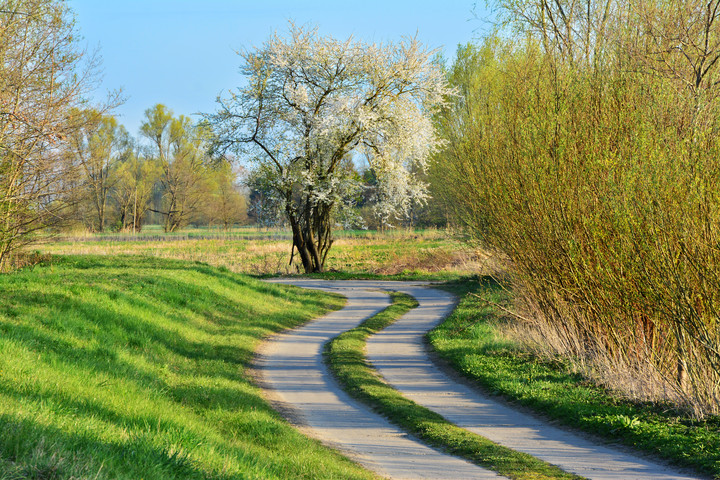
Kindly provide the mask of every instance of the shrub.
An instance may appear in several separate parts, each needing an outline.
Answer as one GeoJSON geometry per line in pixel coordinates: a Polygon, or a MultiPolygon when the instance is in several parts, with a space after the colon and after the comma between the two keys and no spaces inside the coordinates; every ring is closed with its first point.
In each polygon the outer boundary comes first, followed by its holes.
{"type": "Polygon", "coordinates": [[[438,120],[450,142],[437,164],[449,186],[443,193],[474,237],[507,255],[511,272],[545,327],[552,331],[565,353],[592,363],[601,358],[632,374],[660,379],[654,390],[701,414],[720,412],[720,331],[717,324],[720,305],[720,253],[719,244],[720,174],[719,153],[720,104],[716,82],[719,37],[715,31],[716,12],[695,2],[680,2],[661,11],[651,2],[604,2],[608,11],[589,1],[578,11],[566,1],[563,15],[540,2],[536,11],[507,2],[505,11],[514,14],[521,41],[492,36],[481,45],[462,46],[449,76],[464,95],[438,120]]]}

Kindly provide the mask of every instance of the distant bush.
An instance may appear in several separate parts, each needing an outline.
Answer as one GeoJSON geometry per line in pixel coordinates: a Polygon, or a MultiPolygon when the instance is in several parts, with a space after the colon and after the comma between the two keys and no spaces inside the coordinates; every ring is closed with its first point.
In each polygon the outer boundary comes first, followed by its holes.
{"type": "Polygon", "coordinates": [[[645,397],[671,399],[699,414],[720,413],[720,131],[718,2],[658,2],[587,1],[580,9],[578,2],[557,2],[552,9],[545,3],[503,3],[516,41],[499,35],[461,48],[449,74],[462,95],[438,120],[450,143],[436,164],[444,179],[443,194],[473,236],[507,255],[512,272],[557,348],[591,366],[607,360],[629,377],[655,379],[653,389],[643,388],[645,397]]]}

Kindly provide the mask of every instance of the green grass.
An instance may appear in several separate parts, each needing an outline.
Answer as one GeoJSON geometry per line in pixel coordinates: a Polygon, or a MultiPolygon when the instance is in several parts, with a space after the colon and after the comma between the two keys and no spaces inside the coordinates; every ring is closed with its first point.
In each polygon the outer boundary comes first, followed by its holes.
{"type": "Polygon", "coordinates": [[[720,417],[710,417],[700,422],[665,405],[633,403],[591,383],[572,371],[563,361],[549,361],[536,358],[523,351],[520,346],[505,338],[498,327],[503,320],[502,312],[487,303],[505,304],[508,300],[507,292],[492,280],[487,278],[474,282],[458,282],[447,289],[460,296],[470,292],[480,297],[464,296],[457,308],[447,320],[429,334],[429,340],[435,351],[457,370],[475,381],[487,391],[504,397],[541,413],[554,420],[661,457],[682,466],[696,469],[699,473],[720,479],[720,417]]]}
{"type": "Polygon", "coordinates": [[[392,422],[431,445],[461,457],[513,479],[574,479],[583,478],[565,472],[554,466],[526,454],[509,449],[447,422],[443,417],[405,398],[401,394],[384,382],[374,369],[366,361],[363,353],[367,337],[383,329],[418,304],[413,298],[396,292],[392,296],[393,304],[379,314],[367,320],[356,328],[338,336],[327,345],[325,353],[330,369],[349,393],[389,418],[392,422]]]}
{"type": "Polygon", "coordinates": [[[268,334],[300,324],[342,304],[341,298],[273,285],[201,264],[150,257],[63,257],[46,264],[0,276],[0,479],[301,479],[367,479],[376,477],[343,457],[294,431],[263,399],[260,391],[250,380],[247,370],[257,343],[268,334]]]}

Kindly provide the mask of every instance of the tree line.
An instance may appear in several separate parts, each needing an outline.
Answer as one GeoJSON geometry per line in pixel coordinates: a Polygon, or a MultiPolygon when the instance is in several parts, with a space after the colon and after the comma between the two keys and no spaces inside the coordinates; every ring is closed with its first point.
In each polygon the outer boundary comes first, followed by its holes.
{"type": "MultiPolygon", "coordinates": [[[[146,111],[137,139],[132,137],[113,115],[92,108],[71,110],[71,115],[79,120],[80,126],[67,137],[68,148],[66,158],[74,177],[66,176],[64,180],[73,182],[57,225],[66,230],[138,232],[148,223],[160,223],[165,232],[173,232],[190,224],[216,226],[226,229],[236,225],[252,224],[264,227],[285,227],[287,223],[282,204],[261,171],[248,171],[233,157],[213,151],[217,138],[211,124],[202,120],[195,122],[185,115],[176,116],[165,105],[157,104],[146,111]]],[[[372,168],[358,168],[350,158],[345,158],[342,169],[358,186],[352,195],[343,198],[343,208],[333,211],[330,220],[332,228],[381,228],[389,222],[377,210],[377,176],[372,168]]],[[[424,204],[415,203],[407,211],[413,214],[403,224],[436,225],[445,222],[424,204]]]]}
{"type": "Polygon", "coordinates": [[[245,195],[240,184],[239,171],[227,158],[210,156],[208,147],[211,136],[208,125],[194,122],[184,115],[175,116],[165,105],[157,104],[145,112],[145,118],[140,128],[141,143],[130,136],[112,115],[102,113],[95,109],[87,109],[74,113],[83,119],[82,125],[69,138],[68,162],[75,164],[77,184],[65,215],[90,231],[102,232],[109,228],[119,231],[139,232],[149,216],[155,214],[166,232],[172,232],[191,223],[218,225],[226,229],[247,219],[245,195]]]}
{"type": "Polygon", "coordinates": [[[0,193],[0,268],[12,253],[34,241],[34,232],[75,224],[96,232],[108,229],[139,231],[148,216],[155,215],[167,231],[173,231],[191,222],[229,226],[246,219],[245,198],[238,184],[238,171],[228,158],[210,155],[211,130],[204,122],[195,122],[160,105],[148,109],[138,139],[134,139],[118,122],[111,111],[123,101],[119,92],[111,92],[103,103],[91,104],[88,99],[97,86],[98,59],[80,46],[73,13],[65,2],[53,0],[7,0],[0,10],[0,193]]]}

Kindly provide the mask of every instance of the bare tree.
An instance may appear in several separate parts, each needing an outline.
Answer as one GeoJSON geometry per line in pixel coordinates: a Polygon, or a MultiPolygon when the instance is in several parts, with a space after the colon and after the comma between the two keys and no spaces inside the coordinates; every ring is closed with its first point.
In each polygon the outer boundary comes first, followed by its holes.
{"type": "Polygon", "coordinates": [[[75,183],[71,178],[75,167],[67,160],[68,139],[82,124],[82,119],[72,114],[73,108],[83,106],[85,95],[93,85],[93,73],[96,69],[96,62],[79,48],[72,15],[64,2],[49,0],[11,0],[4,2],[0,17],[0,267],[6,262],[9,254],[18,248],[32,241],[31,233],[57,221],[61,209],[67,205],[62,198],[75,183]]]}
{"type": "Polygon", "coordinates": [[[718,75],[720,58],[720,0],[710,0],[674,1],[646,0],[635,4],[632,10],[633,16],[630,20],[637,25],[639,41],[627,42],[627,48],[638,58],[643,59],[642,66],[650,71],[667,78],[675,79],[681,86],[696,94],[716,88],[720,82],[718,75]]]}

